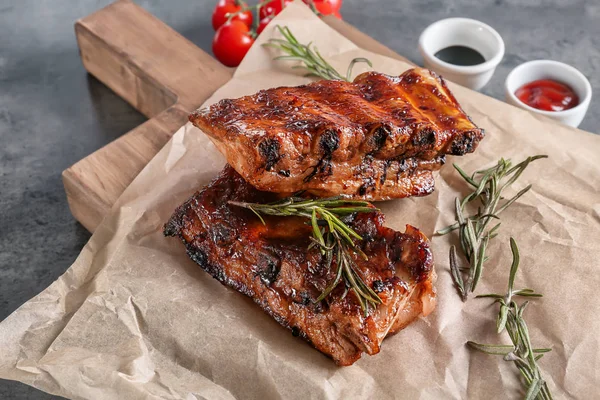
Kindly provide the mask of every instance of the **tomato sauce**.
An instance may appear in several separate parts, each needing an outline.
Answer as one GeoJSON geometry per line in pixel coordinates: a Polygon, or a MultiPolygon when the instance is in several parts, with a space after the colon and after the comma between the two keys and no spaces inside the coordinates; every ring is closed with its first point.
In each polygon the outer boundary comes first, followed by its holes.
{"type": "Polygon", "coordinates": [[[534,81],[521,86],[515,93],[516,97],[524,103],[531,107],[541,110],[548,111],[561,111],[573,108],[579,104],[578,97],[572,88],[560,82],[548,79],[534,81]]]}

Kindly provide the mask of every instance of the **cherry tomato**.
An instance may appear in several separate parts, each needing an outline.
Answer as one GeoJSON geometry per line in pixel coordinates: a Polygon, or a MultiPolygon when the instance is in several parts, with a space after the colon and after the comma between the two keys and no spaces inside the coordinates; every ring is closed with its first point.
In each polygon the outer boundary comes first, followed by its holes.
{"type": "Polygon", "coordinates": [[[293,0],[272,0],[261,6],[259,15],[261,20],[269,16],[273,17],[277,15],[289,4],[293,2],[293,0]]]}
{"type": "MultiPolygon", "coordinates": [[[[212,17],[212,26],[215,31],[228,21],[228,14],[232,14],[241,10],[245,3],[239,0],[219,0],[216,5],[212,17]]],[[[241,21],[246,24],[249,28],[252,26],[253,18],[252,12],[249,10],[245,10],[231,19],[241,21]]]]}
{"type": "Polygon", "coordinates": [[[254,42],[254,38],[250,37],[250,28],[243,22],[234,20],[222,25],[217,31],[213,39],[212,47],[214,55],[220,62],[229,67],[237,67],[240,63],[254,42]]]}
{"type": "Polygon", "coordinates": [[[260,34],[266,27],[271,21],[274,18],[269,16],[260,20],[259,24],[257,28],[257,33],[260,34]]]}
{"type": "Polygon", "coordinates": [[[341,19],[343,19],[342,16],[339,11],[335,11],[333,14],[336,18],[341,19]]]}
{"type": "MultiPolygon", "coordinates": [[[[328,0],[331,5],[334,10],[339,12],[340,11],[342,6],[342,1],[344,0],[328,0]]],[[[327,0],[323,0],[326,1],[328,1],[327,0]]]]}
{"type": "MultiPolygon", "coordinates": [[[[321,14],[326,15],[334,14],[337,18],[342,5],[342,0],[312,0],[316,8],[321,14]]],[[[305,3],[310,5],[311,0],[303,0],[305,3]]],[[[341,14],[340,17],[341,19],[341,14]]]]}

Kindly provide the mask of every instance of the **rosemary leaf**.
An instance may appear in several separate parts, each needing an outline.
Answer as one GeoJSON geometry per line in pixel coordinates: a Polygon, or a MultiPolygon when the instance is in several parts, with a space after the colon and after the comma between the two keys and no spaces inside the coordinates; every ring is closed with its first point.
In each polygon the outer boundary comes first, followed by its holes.
{"type": "Polygon", "coordinates": [[[459,228],[459,224],[457,223],[456,223],[440,230],[435,233],[437,235],[445,235],[459,228]]]}
{"type": "Polygon", "coordinates": [[[458,165],[454,164],[453,165],[454,167],[459,173],[463,179],[476,188],[478,187],[478,184],[461,169],[458,165]]]}
{"type": "Polygon", "coordinates": [[[542,386],[544,383],[544,381],[538,378],[534,378],[530,385],[525,397],[525,400],[531,400],[536,399],[541,390],[542,386]]]}
{"type": "Polygon", "coordinates": [[[485,253],[489,239],[489,236],[485,236],[481,244],[478,251],[477,262],[474,271],[475,271],[474,276],[472,287],[474,291],[478,283],[480,278],[483,271],[483,265],[485,258],[485,253]]]}
{"type": "Polygon", "coordinates": [[[300,61],[303,64],[294,66],[291,68],[302,68],[308,71],[307,76],[315,76],[329,80],[340,80],[351,81],[354,65],[358,63],[366,63],[369,67],[373,67],[371,61],[363,57],[359,57],[352,60],[349,65],[345,76],[343,76],[332,66],[328,63],[315,46],[311,43],[304,45],[300,43],[287,26],[282,27],[278,25],[277,28],[283,37],[283,39],[273,38],[262,46],[278,49],[287,55],[275,57],[274,60],[300,61]]]}
{"type": "MultiPolygon", "coordinates": [[[[315,301],[317,303],[321,301],[326,298],[333,289],[335,289],[341,280],[342,276],[342,269],[338,268],[335,279],[321,294],[315,301]]],[[[330,268],[332,263],[333,257],[333,252],[326,252],[326,264],[328,269],[330,268]]],[[[339,251],[341,251],[338,247],[338,257],[340,257],[339,251]]]]}
{"type": "MultiPolygon", "coordinates": [[[[524,313],[530,303],[526,301],[519,305],[513,300],[513,296],[533,295],[537,294],[531,289],[522,289],[514,290],[514,285],[520,262],[519,250],[515,240],[511,237],[510,244],[513,258],[510,270],[506,295],[494,294],[481,295],[476,297],[493,298],[495,303],[499,303],[500,307],[497,318],[497,330],[498,334],[506,330],[513,345],[494,345],[482,344],[471,341],[466,344],[473,349],[488,354],[501,355],[506,362],[513,362],[523,377],[526,392],[525,399],[532,399],[551,400],[552,396],[546,383],[542,378],[537,362],[543,355],[552,350],[548,348],[533,348],[528,328],[524,318],[524,313]]],[[[505,163],[502,168],[508,169],[505,163]]]]}
{"type": "Polygon", "coordinates": [[[463,281],[462,275],[458,265],[457,259],[456,248],[455,246],[451,246],[450,251],[450,265],[452,277],[456,287],[460,295],[464,298],[466,294],[463,281]]]}
{"type": "Polygon", "coordinates": [[[502,355],[504,356],[514,351],[515,347],[511,345],[496,345],[482,344],[470,341],[468,341],[467,344],[470,347],[476,350],[483,352],[487,354],[496,355],[502,355]]]}
{"type": "MultiPolygon", "coordinates": [[[[455,284],[464,302],[468,297],[474,291],[483,273],[484,266],[487,260],[486,251],[490,240],[496,237],[501,223],[496,224],[489,230],[490,221],[499,219],[499,215],[531,189],[530,184],[507,201],[503,196],[503,190],[509,187],[520,177],[531,162],[548,157],[543,154],[529,157],[514,166],[510,160],[502,158],[492,167],[474,172],[470,177],[466,172],[456,165],[454,167],[462,178],[474,189],[462,199],[456,198],[455,203],[456,222],[438,231],[435,235],[444,235],[458,229],[462,253],[468,264],[466,268],[461,267],[461,263],[456,253],[451,261],[451,272],[455,284]],[[466,217],[466,206],[476,201],[480,202],[476,213],[466,217]],[[466,279],[459,280],[455,274],[466,275],[466,279]],[[463,283],[462,289],[458,283],[463,283]]],[[[520,295],[536,297],[530,293],[524,292],[520,295]]]]}
{"type": "Polygon", "coordinates": [[[481,295],[477,295],[476,298],[490,298],[503,299],[504,297],[503,295],[495,294],[485,294],[481,295]]]}
{"type": "Polygon", "coordinates": [[[251,207],[246,207],[249,209],[256,215],[257,215],[260,220],[263,224],[264,225],[266,225],[266,223],[260,214],[251,207]]]}
{"type": "Polygon", "coordinates": [[[501,333],[505,329],[507,321],[508,315],[508,308],[505,304],[501,304],[500,309],[500,311],[497,320],[497,333],[501,333]]]}
{"type": "Polygon", "coordinates": [[[526,297],[543,297],[543,295],[538,293],[535,293],[533,290],[529,289],[523,289],[513,292],[513,295],[516,295],[526,297]]]}
{"type": "Polygon", "coordinates": [[[513,260],[509,276],[508,291],[509,294],[512,295],[514,286],[514,282],[520,261],[520,257],[517,245],[514,239],[510,237],[510,243],[511,251],[513,256],[513,260]]]}
{"type": "Polygon", "coordinates": [[[318,222],[316,214],[316,211],[313,207],[312,212],[311,219],[311,223],[313,230],[313,235],[315,238],[317,242],[321,247],[321,252],[324,253],[325,251],[323,248],[325,247],[325,243],[324,238],[318,225],[318,222]]]}
{"type": "Polygon", "coordinates": [[[359,62],[363,62],[367,64],[368,66],[372,68],[373,66],[370,60],[369,60],[365,58],[354,58],[350,63],[348,67],[345,79],[348,81],[351,81],[352,71],[355,64],[359,62]]]}

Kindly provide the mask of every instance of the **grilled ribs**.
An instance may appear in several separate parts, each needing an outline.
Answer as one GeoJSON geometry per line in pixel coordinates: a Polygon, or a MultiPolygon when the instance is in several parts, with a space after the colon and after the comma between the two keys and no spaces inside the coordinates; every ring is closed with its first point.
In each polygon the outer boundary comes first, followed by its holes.
{"type": "Polygon", "coordinates": [[[352,214],[344,221],[364,239],[357,243],[368,257],[368,262],[357,256],[353,258],[358,272],[366,284],[378,293],[383,302],[366,317],[351,289],[343,298],[344,284],[340,283],[332,293],[319,303],[314,302],[334,279],[335,271],[327,267],[325,257],[314,247],[308,250],[312,230],[303,218],[265,216],[265,225],[249,210],[229,205],[229,201],[254,202],[267,203],[278,199],[278,195],[258,190],[248,183],[231,166],[227,166],[214,181],[194,195],[176,210],[164,228],[164,235],[179,237],[185,245],[189,256],[214,278],[248,296],[279,323],[292,331],[293,335],[302,337],[340,365],[350,365],[360,358],[362,353],[375,354],[379,352],[382,341],[385,337],[405,327],[420,315],[427,315],[435,306],[434,277],[432,258],[427,238],[415,228],[407,225],[405,234],[383,227],[384,217],[380,212],[352,214]]]}
{"type": "Polygon", "coordinates": [[[225,99],[207,108],[197,110],[190,117],[190,121],[208,135],[238,173],[259,190],[289,194],[304,190],[318,196],[328,196],[342,194],[369,200],[376,200],[427,195],[434,190],[433,172],[444,164],[446,154],[461,155],[473,151],[485,134],[466,115],[441,78],[427,69],[415,68],[395,77],[373,72],[363,73],[352,82],[325,80],[297,87],[283,87],[260,91],[254,95],[231,100],[225,99]]]}

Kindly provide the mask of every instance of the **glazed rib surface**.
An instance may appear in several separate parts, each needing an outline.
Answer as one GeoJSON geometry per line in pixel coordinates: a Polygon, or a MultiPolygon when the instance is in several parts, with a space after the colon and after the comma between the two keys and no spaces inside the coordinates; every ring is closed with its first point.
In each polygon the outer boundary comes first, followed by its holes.
{"type": "Polygon", "coordinates": [[[179,237],[185,245],[189,256],[207,272],[222,283],[252,298],[257,305],[297,336],[301,336],[340,365],[350,365],[360,358],[362,353],[377,354],[384,338],[409,324],[420,315],[427,315],[435,306],[434,277],[432,257],[427,238],[415,228],[407,225],[405,234],[384,227],[384,216],[379,212],[353,214],[344,221],[365,239],[357,243],[368,257],[368,261],[354,256],[355,266],[365,283],[378,293],[383,302],[366,317],[351,289],[344,298],[343,282],[323,301],[316,303],[317,298],[334,278],[335,272],[327,267],[325,258],[315,247],[307,251],[311,229],[304,220],[296,217],[265,217],[265,225],[249,210],[229,205],[228,201],[255,202],[265,203],[278,199],[275,194],[258,190],[248,183],[230,166],[226,167],[214,181],[194,195],[176,210],[164,229],[165,235],[179,237]]]}
{"type": "Polygon", "coordinates": [[[370,200],[378,200],[430,194],[434,187],[433,172],[443,166],[446,154],[461,155],[474,151],[484,134],[466,115],[441,78],[427,69],[413,68],[396,77],[373,72],[361,74],[352,82],[326,80],[296,87],[283,87],[259,91],[255,94],[237,99],[226,99],[190,115],[190,121],[208,135],[238,173],[259,190],[289,194],[304,190],[319,196],[343,194],[370,200]]]}

